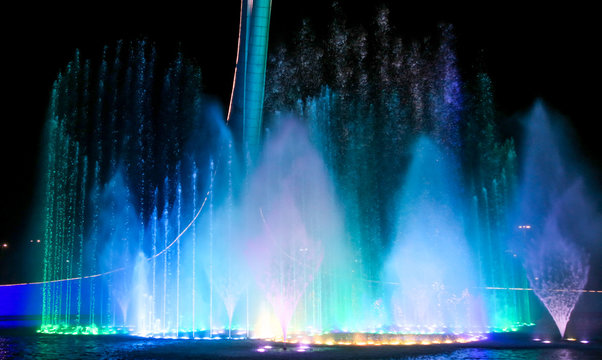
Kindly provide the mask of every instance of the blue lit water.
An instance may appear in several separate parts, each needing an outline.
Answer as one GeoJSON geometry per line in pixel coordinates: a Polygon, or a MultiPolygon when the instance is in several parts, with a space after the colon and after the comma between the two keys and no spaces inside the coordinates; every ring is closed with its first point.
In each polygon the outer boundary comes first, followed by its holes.
{"type": "Polygon", "coordinates": [[[294,347],[285,352],[281,350],[261,353],[256,350],[264,346],[267,342],[251,340],[223,341],[151,339],[122,336],[69,336],[20,334],[16,335],[0,335],[0,359],[80,359],[84,358],[113,359],[238,359],[254,358],[259,359],[267,358],[276,359],[280,358],[295,359],[403,359],[426,360],[455,359],[538,360],[596,360],[602,358],[602,349],[598,346],[547,347],[535,346],[500,347],[490,344],[484,344],[479,347],[437,346],[403,347],[315,347],[304,353],[296,352],[294,347]]]}

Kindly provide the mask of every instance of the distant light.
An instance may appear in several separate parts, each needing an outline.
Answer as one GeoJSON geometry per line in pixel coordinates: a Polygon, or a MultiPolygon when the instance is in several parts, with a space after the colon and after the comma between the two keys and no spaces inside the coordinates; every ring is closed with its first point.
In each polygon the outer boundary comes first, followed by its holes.
{"type": "Polygon", "coordinates": [[[37,239],[36,242],[39,243],[42,241],[39,239],[37,239]]]}
{"type": "Polygon", "coordinates": [[[264,348],[261,348],[257,349],[257,351],[262,353],[266,351],[264,348]]]}
{"type": "Polygon", "coordinates": [[[8,243],[3,243],[2,246],[3,248],[7,248],[8,247],[8,243]]]}
{"type": "Polygon", "coordinates": [[[584,344],[588,344],[590,342],[587,340],[581,340],[580,343],[584,344]]]}
{"type": "Polygon", "coordinates": [[[542,343],[549,344],[552,342],[549,340],[545,340],[543,341],[542,342],[542,343]]]}

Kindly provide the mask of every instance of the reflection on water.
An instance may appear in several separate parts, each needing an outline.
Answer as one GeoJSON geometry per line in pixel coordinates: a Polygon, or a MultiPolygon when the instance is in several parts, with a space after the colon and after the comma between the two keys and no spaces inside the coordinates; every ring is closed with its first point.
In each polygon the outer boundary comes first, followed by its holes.
{"type": "Polygon", "coordinates": [[[414,357],[403,357],[399,359],[426,360],[462,359],[481,360],[559,360],[567,360],[600,359],[601,354],[598,352],[585,352],[581,350],[573,349],[491,349],[469,348],[467,349],[459,349],[447,354],[432,354],[414,357]]]}
{"type": "Polygon", "coordinates": [[[265,354],[255,351],[262,341],[203,341],[152,339],[118,336],[68,336],[46,335],[28,335],[8,336],[0,334],[0,359],[76,359],[89,358],[112,359],[179,359],[192,358],[199,359],[242,358],[270,358],[339,359],[361,358],[367,359],[442,360],[453,359],[496,360],[597,360],[602,358],[601,349],[559,348],[506,348],[502,349],[482,348],[474,348],[450,349],[446,347],[396,347],[363,348],[345,347],[324,347],[300,354],[290,351],[265,354]]]}

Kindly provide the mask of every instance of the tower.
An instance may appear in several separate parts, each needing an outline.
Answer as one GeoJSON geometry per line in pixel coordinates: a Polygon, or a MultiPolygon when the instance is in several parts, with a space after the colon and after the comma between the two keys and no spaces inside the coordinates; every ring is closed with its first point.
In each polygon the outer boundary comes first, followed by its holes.
{"type": "Polygon", "coordinates": [[[240,22],[237,59],[231,99],[228,114],[228,123],[232,130],[235,140],[245,156],[253,160],[257,155],[260,149],[262,121],[267,54],[271,8],[271,0],[242,0],[240,22]]]}

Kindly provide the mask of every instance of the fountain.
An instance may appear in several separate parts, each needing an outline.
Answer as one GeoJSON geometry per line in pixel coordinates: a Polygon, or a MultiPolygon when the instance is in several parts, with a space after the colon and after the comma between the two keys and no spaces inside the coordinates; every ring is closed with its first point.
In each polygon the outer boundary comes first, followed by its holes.
{"type": "MultiPolygon", "coordinates": [[[[119,333],[165,338],[264,338],[332,344],[400,344],[464,342],[483,338],[485,333],[514,331],[533,322],[530,287],[548,308],[563,336],[571,313],[588,279],[588,259],[578,242],[591,237],[575,226],[580,220],[566,209],[578,203],[588,204],[584,184],[554,158],[542,162],[543,149],[554,149],[550,133],[528,132],[522,173],[513,139],[505,139],[498,128],[490,78],[482,72],[461,78],[454,49],[454,27],[442,25],[433,39],[410,42],[395,36],[385,8],[378,11],[374,34],[348,24],[339,12],[324,42],[317,41],[308,23],[304,23],[294,44],[267,53],[269,1],[242,2],[240,43],[233,95],[228,114],[201,91],[201,69],[179,52],[168,62],[157,62],[157,48],[147,40],[123,41],[105,47],[101,59],[81,60],[79,52],[55,80],[47,116],[43,218],[44,252],[40,333],[110,334],[119,333]],[[515,198],[520,206],[516,216],[533,226],[521,237],[512,232],[515,198]],[[547,181],[548,174],[559,174],[561,182],[547,181]]],[[[592,220],[598,214],[591,208],[580,215],[592,220]]],[[[537,107],[532,118],[539,119],[544,111],[537,107]]]]}
{"type": "Polygon", "coordinates": [[[340,217],[326,168],[315,148],[311,145],[306,131],[298,121],[285,119],[272,136],[266,140],[265,150],[258,168],[251,178],[247,197],[245,201],[246,235],[251,239],[247,245],[247,256],[257,283],[273,308],[282,329],[282,338],[286,341],[289,326],[294,314],[298,313],[295,330],[303,332],[320,327],[316,321],[320,309],[328,312],[331,308],[320,302],[326,295],[334,295],[332,289],[314,286],[308,294],[307,289],[316,277],[335,276],[321,272],[343,262],[344,250],[340,217]],[[301,301],[303,309],[296,311],[301,301]]]}
{"type": "Polygon", "coordinates": [[[589,265],[589,256],[584,250],[586,246],[591,246],[602,233],[600,224],[601,214],[595,209],[590,192],[574,160],[574,155],[569,153],[570,131],[563,127],[562,120],[554,116],[541,102],[537,102],[527,117],[525,145],[522,182],[519,194],[520,218],[530,224],[520,226],[524,233],[523,244],[516,244],[516,248],[521,249],[529,283],[554,320],[562,337],[564,337],[571,313],[575,307],[588,281],[589,265]]]}
{"type": "Polygon", "coordinates": [[[483,317],[484,309],[480,309],[470,294],[475,287],[475,267],[470,255],[462,224],[462,206],[457,195],[459,191],[457,176],[450,167],[451,161],[428,138],[420,137],[414,147],[414,154],[399,201],[401,205],[399,210],[400,218],[397,228],[397,235],[388,262],[392,281],[399,284],[394,291],[393,308],[400,310],[394,316],[396,322],[403,328],[422,326],[440,329],[447,328],[455,332],[478,331],[486,331],[483,317]]]}

